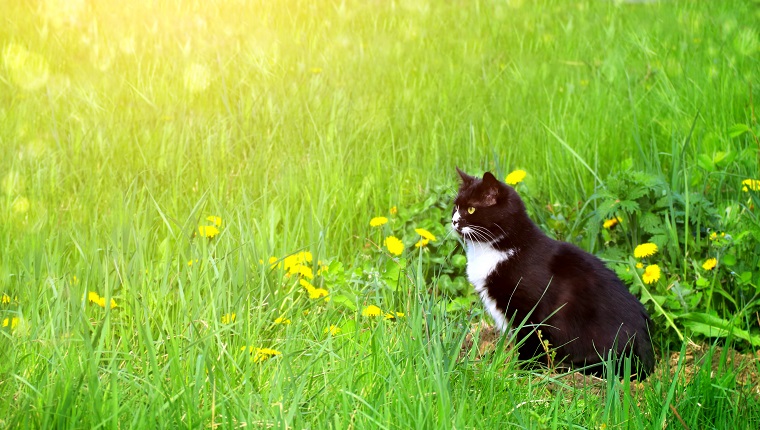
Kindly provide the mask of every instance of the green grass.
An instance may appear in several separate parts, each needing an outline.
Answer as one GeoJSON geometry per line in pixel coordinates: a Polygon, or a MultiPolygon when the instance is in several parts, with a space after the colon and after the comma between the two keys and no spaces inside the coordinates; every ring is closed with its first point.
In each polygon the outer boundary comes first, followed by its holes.
{"type": "MultiPolygon", "coordinates": [[[[474,324],[484,318],[478,305],[457,310],[437,275],[457,277],[455,240],[441,221],[456,187],[455,165],[471,172],[527,170],[522,190],[542,227],[594,251],[609,251],[598,237],[596,195],[611,175],[629,168],[662,178],[674,193],[704,195],[721,215],[717,226],[704,215],[691,213],[703,228],[745,226],[750,239],[760,228],[741,180],[759,177],[757,123],[760,42],[757,1],[665,1],[649,4],[619,4],[613,1],[385,1],[135,2],[119,7],[107,2],[10,2],[0,20],[0,294],[8,295],[0,314],[9,323],[0,332],[0,426],[12,428],[174,428],[179,427],[330,428],[756,428],[760,413],[757,389],[739,375],[758,364],[709,358],[723,350],[710,345],[707,358],[683,365],[689,351],[653,306],[687,285],[701,297],[693,310],[727,319],[736,312],[739,328],[757,334],[757,245],[748,238],[734,254],[742,271],[722,264],[707,287],[698,283],[703,248],[674,220],[667,230],[677,247],[662,264],[665,275],[647,304],[657,323],[658,371],[641,386],[617,381],[585,385],[567,382],[570,376],[520,368],[504,347],[482,357],[460,347],[474,324]],[[282,258],[304,250],[330,268],[311,282],[330,291],[331,301],[309,299],[296,278],[266,264],[271,256],[282,258]],[[442,241],[423,253],[414,248],[414,226],[429,229],[442,241]],[[406,314],[395,322],[362,316],[361,309],[370,304],[406,314]],[[381,250],[384,235],[401,237],[407,247],[400,261],[381,250]],[[209,215],[222,217],[221,233],[210,241],[197,235],[209,215]],[[275,348],[281,355],[259,362],[241,348],[275,348]],[[118,303],[107,310],[85,300],[90,290],[118,303]],[[376,230],[368,226],[374,216],[389,216],[392,222],[376,230]],[[324,333],[331,323],[343,329],[338,335],[324,333]],[[735,124],[745,124],[752,131],[737,135],[735,124]],[[560,216],[544,207],[559,202],[560,216]],[[291,324],[274,324],[283,315],[291,324]]],[[[730,345],[751,354],[752,343],[705,337],[710,326],[676,325],[700,342],[730,345]]],[[[682,318],[682,313],[666,307],[666,315],[682,318]]]]}

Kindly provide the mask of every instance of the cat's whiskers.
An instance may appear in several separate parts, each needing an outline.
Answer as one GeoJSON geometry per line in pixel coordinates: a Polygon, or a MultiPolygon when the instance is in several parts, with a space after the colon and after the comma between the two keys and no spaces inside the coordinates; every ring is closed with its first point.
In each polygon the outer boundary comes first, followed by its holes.
{"type": "Polygon", "coordinates": [[[484,227],[480,226],[470,226],[473,231],[477,233],[480,238],[484,239],[483,242],[490,244],[494,243],[499,240],[491,231],[484,227]]]}

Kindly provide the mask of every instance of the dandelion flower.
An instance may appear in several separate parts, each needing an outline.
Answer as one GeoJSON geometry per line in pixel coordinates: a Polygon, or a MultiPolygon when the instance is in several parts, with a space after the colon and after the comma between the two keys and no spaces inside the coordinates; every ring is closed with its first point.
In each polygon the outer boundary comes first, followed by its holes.
{"type": "Polygon", "coordinates": [[[421,238],[418,242],[416,242],[414,246],[417,248],[424,247],[428,245],[429,241],[428,239],[421,238]]]}
{"type": "Polygon", "coordinates": [[[754,179],[745,179],[742,183],[743,187],[742,188],[743,191],[748,192],[750,188],[753,191],[760,191],[760,180],[754,179]]]}
{"type": "Polygon", "coordinates": [[[526,172],[523,170],[515,170],[508,174],[505,180],[506,183],[510,185],[516,185],[521,182],[523,181],[526,176],[526,172]]]}
{"type": "Polygon", "coordinates": [[[390,253],[397,256],[402,254],[404,249],[403,242],[394,236],[390,236],[385,239],[384,244],[390,253]]]}
{"type": "Polygon", "coordinates": [[[0,300],[1,303],[4,304],[10,304],[11,300],[10,296],[6,295],[8,294],[3,294],[0,300]]]}
{"type": "Polygon", "coordinates": [[[378,306],[373,305],[369,305],[362,310],[361,315],[367,317],[375,317],[381,315],[382,311],[381,310],[378,306]]]}
{"type": "Polygon", "coordinates": [[[421,228],[416,228],[415,231],[418,234],[423,238],[429,241],[434,241],[438,240],[436,238],[433,234],[426,230],[421,228]]]}
{"type": "Polygon", "coordinates": [[[616,218],[609,219],[604,221],[603,226],[604,229],[610,229],[619,223],[622,220],[618,217],[614,217],[616,218]]]}
{"type": "Polygon", "coordinates": [[[702,268],[705,270],[711,270],[715,268],[717,264],[717,259],[715,258],[712,258],[708,259],[703,263],[702,268]]]}
{"type": "Polygon", "coordinates": [[[644,267],[643,264],[644,263],[638,262],[636,264],[636,268],[639,268],[640,269],[644,267]]]}
{"type": "Polygon", "coordinates": [[[291,320],[287,318],[283,317],[279,317],[274,320],[275,325],[276,324],[288,325],[291,324],[291,320]]]}
{"type": "Polygon", "coordinates": [[[236,314],[234,313],[227,313],[229,314],[224,314],[221,318],[222,325],[223,324],[230,324],[234,322],[236,318],[236,314]]]}
{"type": "Polygon", "coordinates": [[[324,333],[327,334],[334,336],[340,333],[341,332],[341,328],[335,325],[330,325],[330,326],[324,329],[324,333]]]}
{"type": "Polygon", "coordinates": [[[392,215],[396,215],[398,212],[398,210],[396,206],[394,206],[390,208],[389,213],[392,215]]]}
{"type": "Polygon", "coordinates": [[[657,245],[652,243],[644,243],[637,246],[634,251],[634,256],[637,258],[642,258],[651,256],[657,253],[658,249],[657,245]]]}
{"type": "Polygon", "coordinates": [[[378,227],[383,225],[387,223],[389,218],[380,216],[381,217],[375,217],[370,220],[370,226],[373,227],[378,227]]]}
{"type": "Polygon", "coordinates": [[[389,312],[384,315],[386,320],[392,320],[400,318],[402,318],[406,315],[402,312],[389,312]]]}
{"type": "Polygon", "coordinates": [[[646,268],[644,273],[642,277],[643,282],[647,284],[651,284],[659,280],[661,275],[661,271],[659,266],[655,264],[656,265],[648,265],[646,268]]]}
{"type": "Polygon", "coordinates": [[[304,263],[310,263],[314,260],[311,252],[307,251],[303,251],[295,254],[290,255],[284,258],[283,265],[286,270],[290,270],[293,266],[304,265],[304,263]]]}
{"type": "Polygon", "coordinates": [[[19,322],[19,318],[17,317],[13,317],[11,318],[5,318],[2,323],[2,327],[9,327],[14,330],[17,326],[19,322]]]}
{"type": "Polygon", "coordinates": [[[262,362],[272,357],[283,354],[279,351],[274,349],[268,348],[256,348],[252,346],[243,346],[240,351],[244,351],[248,350],[249,354],[253,355],[252,361],[256,362],[262,362]]]}
{"type": "Polygon", "coordinates": [[[314,289],[315,287],[308,281],[304,279],[300,279],[299,282],[299,284],[303,287],[308,290],[310,289],[314,289]]]}
{"type": "Polygon", "coordinates": [[[222,223],[222,219],[220,217],[216,216],[209,216],[205,219],[208,221],[212,222],[215,226],[220,227],[221,227],[222,223]]]}
{"type": "Polygon", "coordinates": [[[212,238],[219,234],[219,229],[215,226],[199,226],[198,229],[200,236],[208,238],[212,238]]]}
{"type": "Polygon", "coordinates": [[[310,267],[303,265],[300,264],[293,266],[288,269],[288,275],[300,275],[304,277],[309,279],[313,279],[314,277],[312,269],[310,267]]]}
{"type": "Polygon", "coordinates": [[[324,297],[328,297],[329,293],[326,289],[320,288],[312,288],[314,289],[307,290],[311,299],[318,299],[324,297]]]}
{"type": "Polygon", "coordinates": [[[87,297],[89,302],[96,303],[99,301],[100,297],[98,293],[94,291],[89,291],[87,297]]]}

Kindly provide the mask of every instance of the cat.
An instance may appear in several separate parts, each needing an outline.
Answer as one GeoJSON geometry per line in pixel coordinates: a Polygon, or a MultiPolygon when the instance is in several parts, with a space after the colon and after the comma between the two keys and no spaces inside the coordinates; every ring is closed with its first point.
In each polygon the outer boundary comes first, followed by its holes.
{"type": "Polygon", "coordinates": [[[631,374],[641,381],[654,367],[654,353],[649,332],[651,321],[644,307],[628,290],[621,280],[598,258],[572,244],[551,239],[536,226],[528,216],[523,202],[516,191],[487,171],[481,179],[469,175],[457,168],[461,181],[452,216],[452,228],[464,239],[467,259],[466,274],[500,332],[507,333],[510,324],[523,324],[517,335],[519,359],[542,361],[549,365],[551,350],[555,353],[553,363],[580,369],[587,374],[604,375],[606,369],[602,360],[615,357],[615,374],[621,378],[624,373],[622,357],[631,356],[631,374]]]}

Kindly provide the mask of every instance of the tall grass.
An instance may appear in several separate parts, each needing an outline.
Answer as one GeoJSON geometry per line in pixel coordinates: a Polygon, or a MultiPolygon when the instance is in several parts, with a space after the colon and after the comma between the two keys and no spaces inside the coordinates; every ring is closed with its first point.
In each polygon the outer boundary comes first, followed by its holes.
{"type": "Polygon", "coordinates": [[[700,189],[706,176],[694,168],[698,156],[730,151],[743,154],[718,174],[723,186],[702,190],[715,205],[740,199],[740,180],[758,176],[756,143],[749,133],[733,139],[726,131],[735,123],[754,124],[758,62],[757,3],[742,1],[709,2],[667,1],[645,4],[593,1],[360,2],[328,1],[133,2],[118,6],[109,2],[9,1],[2,7],[0,83],[0,293],[9,296],[0,313],[9,322],[0,335],[0,423],[11,428],[173,428],[177,427],[376,428],[505,428],[752,427],[760,418],[757,395],[737,377],[742,366],[723,358],[715,371],[710,360],[693,364],[694,377],[682,378],[687,349],[661,341],[662,363],[672,348],[682,360],[641,386],[611,380],[600,390],[567,382],[566,377],[518,367],[507,347],[482,357],[460,348],[480,312],[448,312],[415,252],[407,250],[408,265],[392,291],[370,274],[392,261],[367,240],[382,245],[368,219],[424,201],[437,186],[455,190],[454,166],[505,173],[515,167],[526,168],[533,198],[542,204],[586,202],[607,175],[629,165],[670,178],[675,185],[700,189]],[[266,262],[305,250],[331,265],[335,284],[324,284],[334,299],[327,303],[306,298],[296,280],[266,262]],[[406,315],[393,321],[361,316],[369,303],[406,315]],[[222,218],[221,233],[210,241],[198,236],[209,214],[222,218]],[[260,362],[247,348],[275,348],[282,354],[260,362]],[[91,290],[118,305],[102,308],[86,300],[91,290]],[[324,333],[331,323],[342,328],[341,334],[324,333]],[[335,303],[343,294],[351,305],[335,303]],[[284,315],[291,324],[273,323],[284,315]]]}

